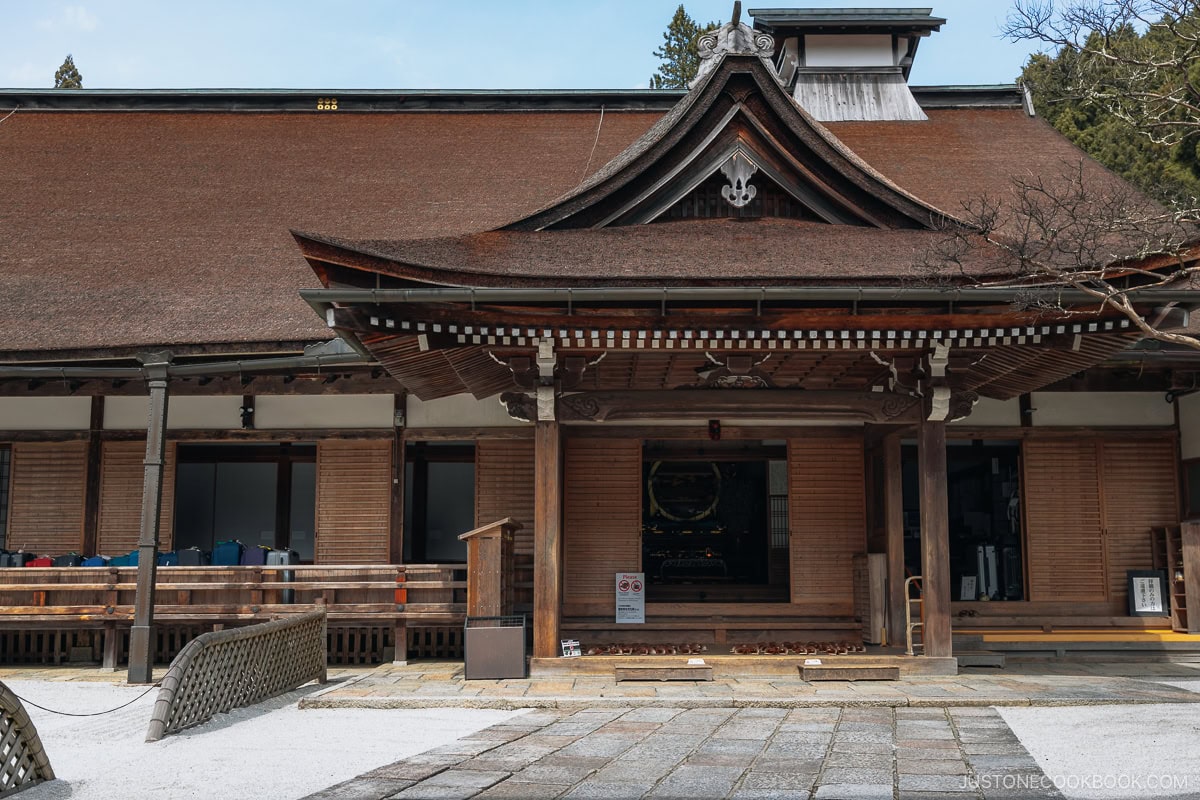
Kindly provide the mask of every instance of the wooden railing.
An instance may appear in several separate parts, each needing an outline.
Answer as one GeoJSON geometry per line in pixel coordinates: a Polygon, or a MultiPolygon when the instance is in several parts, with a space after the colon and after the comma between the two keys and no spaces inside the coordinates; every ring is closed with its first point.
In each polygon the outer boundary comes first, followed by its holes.
{"type": "Polygon", "coordinates": [[[173,661],[162,683],[146,737],[147,742],[157,741],[165,735],[202,723],[220,713],[259,702],[315,680],[326,682],[326,611],[319,609],[288,618],[246,627],[203,634],[190,642],[173,661]]]}
{"type": "MultiPolygon", "coordinates": [[[[290,566],[158,567],[155,597],[155,619],[165,621],[224,621],[249,620],[304,611],[306,606],[323,605],[332,622],[405,618],[416,624],[448,624],[462,621],[465,614],[465,565],[294,565],[290,566]]],[[[72,620],[91,626],[132,621],[137,567],[111,567],[27,568],[0,568],[0,624],[28,625],[72,620]]]]}
{"type": "MultiPolygon", "coordinates": [[[[397,660],[403,660],[405,629],[439,626],[462,627],[466,610],[466,567],[462,564],[424,564],[420,565],[318,565],[203,567],[158,567],[154,611],[156,624],[187,627],[237,625],[302,613],[319,606],[327,612],[330,629],[389,629],[389,641],[394,641],[397,660]]],[[[137,567],[0,568],[0,633],[29,630],[104,630],[102,664],[113,670],[121,660],[122,632],[133,623],[137,567]]]]}
{"type": "Polygon", "coordinates": [[[4,684],[0,681],[0,796],[5,796],[45,781],[54,780],[55,776],[36,729],[19,698],[4,684]]]}

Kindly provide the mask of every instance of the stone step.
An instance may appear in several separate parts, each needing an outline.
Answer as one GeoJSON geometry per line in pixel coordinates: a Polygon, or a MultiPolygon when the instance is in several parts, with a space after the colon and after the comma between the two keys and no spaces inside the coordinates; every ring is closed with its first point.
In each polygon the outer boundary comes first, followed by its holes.
{"type": "Polygon", "coordinates": [[[801,665],[800,670],[801,678],[806,681],[820,681],[899,680],[899,668],[895,666],[856,666],[834,665],[801,665]]]}
{"type": "Polygon", "coordinates": [[[713,681],[713,670],[711,666],[705,666],[683,665],[684,666],[671,666],[655,667],[643,666],[618,667],[614,669],[615,678],[618,682],[623,681],[713,681]]]}
{"type": "Polygon", "coordinates": [[[1004,668],[1006,659],[1003,653],[985,650],[960,650],[955,647],[954,655],[958,660],[959,667],[993,667],[1004,668]]]}

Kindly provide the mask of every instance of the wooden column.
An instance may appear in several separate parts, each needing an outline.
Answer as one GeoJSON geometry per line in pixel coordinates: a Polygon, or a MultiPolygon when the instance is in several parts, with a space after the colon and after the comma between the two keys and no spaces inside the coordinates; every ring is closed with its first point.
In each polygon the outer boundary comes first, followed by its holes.
{"type": "Polygon", "coordinates": [[[87,467],[84,524],[80,553],[86,557],[97,553],[97,547],[103,442],[101,436],[103,425],[104,396],[92,396],[87,452],[87,467]]]}
{"type": "Polygon", "coordinates": [[[905,570],[903,502],[903,480],[901,456],[901,437],[899,433],[891,433],[886,436],[881,445],[883,452],[883,496],[882,501],[885,527],[888,582],[888,639],[891,646],[903,646],[905,639],[905,606],[906,600],[904,590],[905,570]]]}
{"type": "Polygon", "coordinates": [[[389,559],[392,564],[403,563],[405,478],[406,460],[405,462],[406,396],[403,392],[394,396],[394,415],[393,456],[392,460],[393,472],[391,504],[389,559]]]}
{"type": "Polygon", "coordinates": [[[558,655],[561,606],[561,490],[561,445],[559,423],[553,419],[535,423],[534,554],[533,655],[538,658],[549,658],[558,655]]]}
{"type": "Polygon", "coordinates": [[[946,437],[944,422],[922,421],[918,431],[918,448],[924,619],[924,651],[927,656],[947,657],[952,655],[950,615],[950,586],[946,437]]]}
{"type": "MultiPolygon", "coordinates": [[[[1186,522],[1181,525],[1181,551],[1184,574],[1184,585],[1186,607],[1188,611],[1187,624],[1187,632],[1193,634],[1200,633],[1200,523],[1186,522]]],[[[1175,587],[1173,577],[1174,565],[1168,565],[1168,585],[1175,587]]]]}
{"type": "Polygon", "coordinates": [[[154,596],[158,544],[159,540],[168,402],[168,381],[167,370],[170,360],[170,353],[157,353],[142,358],[149,383],[149,418],[147,432],[142,506],[138,547],[139,558],[135,598],[135,615],[130,637],[128,683],[143,684],[152,682],[154,649],[152,645],[154,596]]]}

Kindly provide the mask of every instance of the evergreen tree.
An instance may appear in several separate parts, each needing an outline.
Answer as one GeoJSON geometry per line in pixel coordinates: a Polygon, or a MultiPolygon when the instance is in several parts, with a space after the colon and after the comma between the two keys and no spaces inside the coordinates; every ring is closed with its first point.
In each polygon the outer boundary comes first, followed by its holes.
{"type": "Polygon", "coordinates": [[[686,89],[698,71],[700,61],[697,45],[698,36],[719,27],[719,23],[711,22],[702,27],[689,16],[681,3],[677,9],[666,31],[663,35],[664,43],[652,53],[663,62],[657,71],[650,79],[650,88],[681,88],[686,89]]]}
{"type": "MultiPolygon", "coordinates": [[[[1200,124],[1188,126],[1185,109],[1176,109],[1152,123],[1139,121],[1131,114],[1127,99],[1124,110],[1113,105],[1108,94],[1096,91],[1095,86],[1111,87],[1124,84],[1121,66],[1088,56],[1087,49],[1130,52],[1135,49],[1152,58],[1169,59],[1170,43],[1164,41],[1164,28],[1152,27],[1142,34],[1128,24],[1110,32],[1101,43],[1099,34],[1090,33],[1082,48],[1063,46],[1056,55],[1035,54],[1022,71],[1022,81],[1032,92],[1037,113],[1084,151],[1155,198],[1172,205],[1188,204],[1200,195],[1200,124]],[[1162,137],[1154,127],[1170,134],[1162,137]]],[[[1165,72],[1151,79],[1155,91],[1171,92],[1174,76],[1165,72]]]]}
{"type": "Polygon", "coordinates": [[[63,89],[79,89],[83,88],[82,77],[73,60],[72,55],[68,54],[63,63],[58,69],[55,74],[55,83],[53,87],[63,89]]]}

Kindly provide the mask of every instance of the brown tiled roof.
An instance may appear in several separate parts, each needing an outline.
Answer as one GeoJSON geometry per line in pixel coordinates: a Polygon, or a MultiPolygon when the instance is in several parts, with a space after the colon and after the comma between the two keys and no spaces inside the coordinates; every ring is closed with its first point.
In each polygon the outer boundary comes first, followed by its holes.
{"type": "MultiPolygon", "coordinates": [[[[347,258],[344,264],[432,283],[459,286],[594,286],[612,283],[623,286],[708,285],[896,284],[915,274],[921,260],[948,237],[944,232],[918,230],[894,230],[775,218],[752,220],[716,219],[676,221],[607,228],[533,232],[493,231],[464,236],[410,240],[351,241],[325,237],[310,238],[370,257],[369,262],[347,258]]],[[[984,262],[988,248],[973,249],[964,268],[976,276],[996,271],[998,262],[984,262]]]]}
{"type": "MultiPolygon", "coordinates": [[[[319,285],[287,231],[297,228],[350,240],[404,240],[437,237],[442,241],[387,246],[439,260],[435,266],[461,269],[470,260],[462,249],[473,242],[505,255],[513,271],[523,270],[502,236],[489,234],[451,243],[448,238],[491,230],[528,214],[569,190],[624,149],[661,117],[658,112],[609,111],[596,141],[597,114],[578,112],[417,112],[340,115],[289,113],[17,112],[0,125],[0,342],[0,353],[165,345],[310,340],[329,336],[318,317],[297,297],[297,289],[319,285]]],[[[877,171],[923,200],[952,213],[965,198],[1005,191],[1011,174],[1053,169],[1080,153],[1045,124],[1014,110],[930,110],[930,122],[835,123],[828,127],[877,171]]],[[[879,251],[910,252],[916,244],[900,236],[886,246],[872,234],[785,223],[716,223],[679,226],[665,223],[601,238],[619,245],[623,264],[534,239],[526,246],[576,278],[632,273],[634,263],[664,279],[715,263],[696,243],[724,241],[732,230],[737,252],[771,252],[771,257],[714,266],[715,277],[752,275],[789,279],[786,252],[808,254],[803,263],[838,271],[848,267],[836,239],[857,236],[879,251]],[[764,240],[737,242],[753,230],[764,240]],[[651,253],[663,254],[664,262],[651,264],[651,253]]],[[[911,261],[907,254],[877,268],[885,275],[911,261]]]]}
{"type": "Polygon", "coordinates": [[[658,118],[659,113],[608,111],[597,142],[597,114],[576,112],[352,114],[16,112],[0,128],[0,352],[130,347],[184,343],[268,342],[329,338],[329,332],[296,291],[319,285],[288,232],[292,227],[326,231],[349,237],[414,237],[465,233],[497,227],[559,195],[618,153],[658,118]]]}

